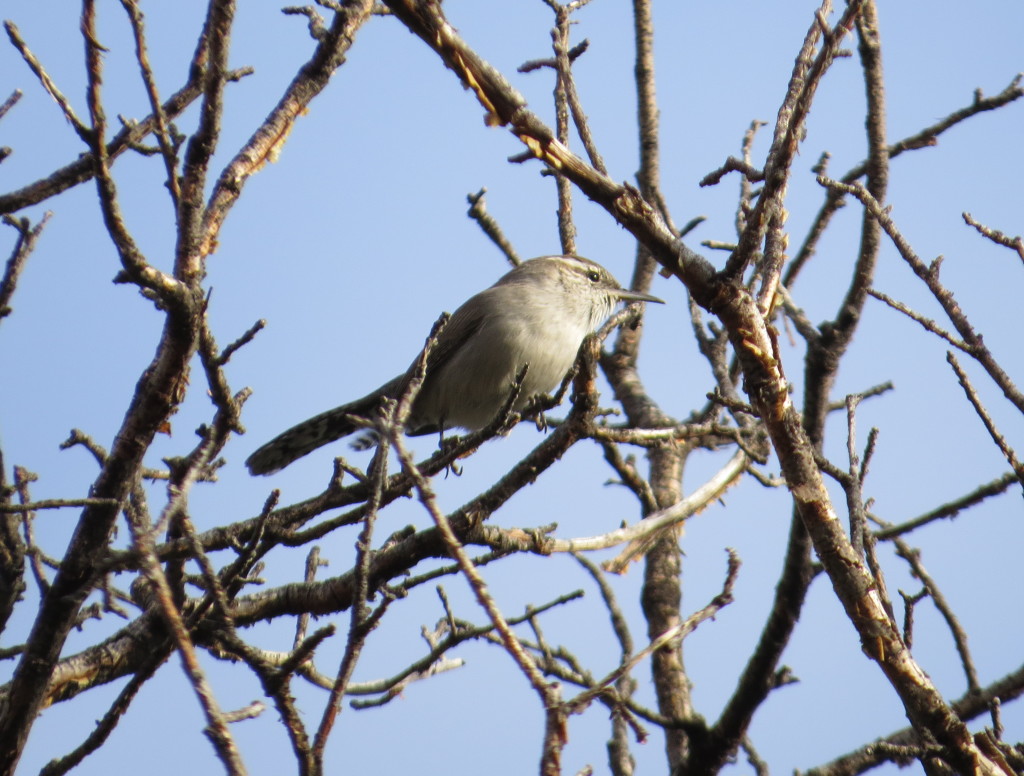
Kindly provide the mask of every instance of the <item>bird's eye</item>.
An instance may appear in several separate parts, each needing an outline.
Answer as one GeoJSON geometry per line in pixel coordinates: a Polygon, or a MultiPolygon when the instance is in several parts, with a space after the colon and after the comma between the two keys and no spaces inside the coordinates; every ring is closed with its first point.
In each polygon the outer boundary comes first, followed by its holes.
{"type": "Polygon", "coordinates": [[[591,270],[587,272],[587,276],[590,281],[594,283],[599,282],[601,277],[599,272],[595,270],[591,270]]]}

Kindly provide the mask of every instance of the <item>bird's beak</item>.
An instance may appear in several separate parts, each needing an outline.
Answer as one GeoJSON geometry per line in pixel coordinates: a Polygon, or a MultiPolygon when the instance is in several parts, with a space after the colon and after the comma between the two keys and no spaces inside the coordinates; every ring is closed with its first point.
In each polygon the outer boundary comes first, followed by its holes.
{"type": "Polygon", "coordinates": [[[664,304],[664,300],[651,295],[624,289],[620,289],[615,292],[618,298],[628,302],[637,301],[643,301],[647,302],[660,303],[664,304]]]}

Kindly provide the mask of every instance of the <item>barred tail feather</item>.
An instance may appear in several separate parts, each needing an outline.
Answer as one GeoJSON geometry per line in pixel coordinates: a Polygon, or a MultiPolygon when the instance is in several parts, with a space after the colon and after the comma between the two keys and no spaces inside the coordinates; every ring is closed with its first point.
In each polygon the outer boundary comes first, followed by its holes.
{"type": "Polygon", "coordinates": [[[405,375],[400,375],[360,399],[324,412],[287,430],[259,448],[245,462],[252,475],[272,474],[284,468],[296,460],[323,446],[365,427],[365,423],[359,423],[357,418],[370,419],[375,415],[384,397],[393,398],[400,395],[406,380],[405,375]]]}
{"type": "Polygon", "coordinates": [[[276,472],[316,449],[351,433],[358,427],[352,418],[353,414],[358,414],[352,404],[332,409],[303,422],[282,433],[255,451],[246,461],[246,465],[252,475],[264,475],[276,472]]]}

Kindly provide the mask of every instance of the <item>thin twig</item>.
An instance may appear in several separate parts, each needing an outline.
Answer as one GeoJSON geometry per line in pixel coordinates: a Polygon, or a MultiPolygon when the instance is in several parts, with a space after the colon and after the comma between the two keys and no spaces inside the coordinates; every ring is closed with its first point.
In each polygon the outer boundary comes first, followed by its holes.
{"type": "Polygon", "coordinates": [[[988,227],[974,219],[970,213],[964,212],[962,216],[966,223],[975,228],[978,232],[992,241],[1016,251],[1023,263],[1024,261],[1024,237],[1020,236],[1011,237],[996,229],[988,227]]]}
{"type": "MultiPolygon", "coordinates": [[[[326,566],[327,562],[320,559],[320,546],[314,545],[310,550],[307,556],[305,568],[304,581],[307,585],[315,580],[317,569],[322,566],[326,566]]],[[[293,642],[293,650],[298,648],[306,638],[306,634],[310,617],[309,613],[305,612],[297,619],[295,636],[293,642]]]]}
{"type": "Polygon", "coordinates": [[[115,700],[84,741],[74,750],[65,756],[51,760],[40,772],[39,776],[61,776],[77,766],[87,756],[101,747],[107,740],[139,691],[171,652],[168,646],[159,647],[151,644],[149,651],[152,656],[140,670],[133,674],[131,679],[119,693],[115,700]]]}
{"type": "Polygon", "coordinates": [[[446,516],[438,509],[433,491],[429,483],[416,468],[415,463],[400,437],[396,435],[392,440],[404,468],[412,477],[422,502],[429,512],[443,538],[449,553],[456,561],[469,582],[479,602],[498,631],[509,653],[537,692],[546,700],[549,688],[535,664],[530,660],[488,591],[487,586],[454,533],[446,516]]]}
{"type": "Polygon", "coordinates": [[[38,239],[52,214],[48,210],[33,228],[27,218],[17,219],[8,215],[3,215],[3,222],[18,230],[19,236],[14,248],[6,264],[3,276],[0,280],[0,320],[12,312],[9,303],[15,291],[19,277],[38,239]]]}
{"type": "MultiPolygon", "coordinates": [[[[822,43],[815,56],[815,48],[823,32],[816,20],[807,32],[776,121],[774,137],[764,169],[765,184],[736,250],[726,264],[725,274],[732,277],[739,277],[765,238],[765,263],[768,268],[765,273],[759,298],[762,307],[772,299],[781,269],[782,229],[785,219],[782,206],[791,165],[797,153],[806,118],[818,86],[835,57],[841,43],[852,26],[862,4],[856,0],[848,3],[841,18],[822,43]]],[[[831,7],[830,0],[824,0],[819,11],[826,15],[831,7]]]]}
{"type": "MultiPolygon", "coordinates": [[[[41,549],[37,544],[34,531],[34,520],[35,516],[31,510],[22,515],[21,522],[24,538],[24,552],[29,555],[32,572],[41,596],[45,596],[51,586],[44,567],[45,560],[41,549]]],[[[31,504],[29,485],[39,479],[36,475],[23,467],[15,465],[13,469],[14,479],[14,489],[17,493],[23,506],[31,504]]],[[[56,568],[59,564],[50,563],[52,568],[56,568]]]]}
{"type": "Polygon", "coordinates": [[[957,349],[970,354],[970,348],[964,341],[956,337],[941,327],[933,320],[917,312],[903,303],[875,289],[868,289],[867,294],[883,302],[893,309],[905,315],[919,324],[926,330],[941,338],[957,349]]]}
{"type": "Polygon", "coordinates": [[[719,499],[727,489],[737,482],[749,463],[749,457],[739,449],[726,464],[710,479],[677,504],[650,515],[632,526],[616,530],[602,536],[583,539],[566,540],[575,551],[595,549],[599,546],[613,546],[625,540],[629,542],[626,548],[613,559],[602,564],[605,569],[614,573],[623,573],[632,561],[642,556],[666,532],[719,499]]]}
{"type": "Polygon", "coordinates": [[[605,677],[597,682],[593,688],[581,693],[566,703],[575,710],[583,709],[595,697],[622,676],[627,675],[634,667],[656,651],[675,641],[684,639],[703,622],[714,617],[721,609],[733,601],[733,589],[741,562],[734,549],[728,548],[728,564],[726,576],[722,589],[708,604],[672,628],[651,641],[644,649],[632,656],[605,677]]]}
{"type": "MultiPolygon", "coordinates": [[[[427,678],[437,673],[460,667],[462,660],[443,662],[443,656],[461,643],[491,634],[496,630],[494,623],[483,625],[469,625],[456,620],[446,611],[447,619],[443,621],[448,633],[446,637],[431,644],[431,651],[392,677],[349,686],[348,695],[361,695],[383,693],[381,698],[368,701],[352,701],[352,708],[363,708],[382,705],[395,697],[412,682],[427,678]]],[[[516,625],[526,622],[551,609],[582,598],[584,592],[578,589],[539,606],[531,606],[525,614],[508,618],[508,625],[516,625]]]]}
{"type": "Polygon", "coordinates": [[[13,513],[26,512],[44,509],[52,509],[89,506],[113,506],[118,503],[115,499],[95,498],[83,498],[79,499],[47,499],[20,504],[0,504],[0,513],[13,513]]]}
{"type": "MultiPolygon", "coordinates": [[[[554,94],[557,139],[565,146],[569,146],[569,123],[568,82],[571,77],[568,55],[569,14],[564,5],[552,4],[556,11],[556,25],[551,32],[552,42],[557,64],[554,94]]],[[[562,175],[555,175],[558,199],[557,213],[560,242],[563,253],[573,255],[576,251],[576,228],[573,221],[572,202],[572,183],[562,175]]]]}
{"type": "Polygon", "coordinates": [[[927,592],[949,627],[966,677],[969,693],[977,693],[981,691],[981,687],[974,661],[968,646],[968,640],[966,632],[953,612],[950,604],[923,565],[920,550],[912,548],[899,537],[894,540],[897,554],[909,563],[913,574],[924,586],[927,592]]]}
{"type": "Polygon", "coordinates": [[[17,103],[23,95],[23,92],[19,89],[14,89],[8,97],[0,106],[0,119],[2,119],[17,103]]]}
{"type": "Polygon", "coordinates": [[[1010,465],[1020,482],[1024,487],[1024,469],[1014,450],[998,430],[994,422],[982,403],[969,378],[952,352],[947,352],[947,360],[956,375],[967,397],[995,443],[1010,465]]]}
{"type": "MultiPolygon", "coordinates": [[[[369,472],[372,484],[371,497],[363,523],[363,527],[356,542],[355,591],[350,612],[350,624],[345,649],[318,728],[314,737],[311,752],[315,762],[321,767],[328,737],[334,725],[337,715],[341,709],[341,702],[367,638],[375,623],[369,612],[368,604],[370,563],[372,556],[372,537],[380,503],[381,490],[387,475],[387,460],[389,452],[389,437],[381,436],[369,472]]],[[[384,420],[390,424],[391,417],[384,420]]]]}
{"type": "Polygon", "coordinates": [[[487,212],[485,200],[486,188],[482,188],[475,194],[467,194],[467,200],[470,205],[467,215],[478,223],[483,231],[502,252],[513,267],[518,266],[522,261],[494,217],[487,212]]]}
{"type": "MultiPolygon", "coordinates": [[[[95,160],[92,153],[78,154],[74,160],[43,178],[14,191],[0,195],[0,213],[8,214],[44,201],[68,189],[92,179],[95,174],[95,160]]],[[[151,114],[144,119],[124,127],[107,142],[107,156],[111,162],[142,141],[155,128],[155,117],[151,114]]],[[[202,71],[193,71],[189,81],[163,104],[162,108],[169,120],[181,115],[201,94],[196,73],[202,71]]],[[[253,73],[251,66],[232,70],[227,77],[227,81],[237,81],[253,73]]]]}
{"type": "Polygon", "coordinates": [[[1004,396],[1020,411],[1024,414],[1024,396],[986,346],[982,336],[976,331],[950,291],[939,280],[941,257],[928,265],[922,261],[896,226],[889,212],[862,185],[855,183],[849,184],[818,176],[818,182],[829,189],[850,194],[857,198],[887,234],[904,260],[924,283],[943,309],[964,341],[967,351],[985,370],[1002,391],[1004,396]]]}
{"type": "Polygon", "coordinates": [[[195,647],[191,640],[180,613],[174,603],[173,595],[165,574],[155,557],[151,526],[130,521],[134,543],[142,559],[145,574],[175,645],[182,658],[183,667],[191,682],[207,718],[208,726],[206,731],[225,766],[232,775],[246,773],[237,748],[199,662],[195,647]]]}
{"type": "Polygon", "coordinates": [[[10,40],[40,82],[43,87],[60,108],[65,118],[79,136],[85,143],[90,144],[92,133],[90,129],[77,115],[69,101],[56,85],[39,61],[28,47],[15,24],[9,20],[4,22],[4,26],[10,40]]]}
{"type": "Polygon", "coordinates": [[[101,99],[102,65],[101,47],[95,38],[93,0],[83,0],[83,36],[86,41],[86,53],[88,84],[87,97],[91,128],[85,138],[94,157],[97,188],[105,225],[112,241],[119,254],[126,277],[156,295],[166,306],[180,309],[183,303],[184,288],[178,281],[149,264],[126,226],[118,199],[116,186],[111,174],[105,140],[106,118],[101,99]]]}
{"type": "Polygon", "coordinates": [[[143,15],[137,4],[137,0],[121,0],[122,5],[128,15],[132,28],[136,49],[136,56],[141,76],[150,102],[150,106],[155,123],[155,133],[165,165],[168,189],[176,212],[180,198],[180,181],[177,174],[177,145],[171,138],[168,119],[164,112],[148,56],[145,39],[143,15]]]}
{"type": "MultiPolygon", "coordinates": [[[[985,98],[976,90],[972,104],[953,112],[946,117],[914,134],[893,143],[887,147],[887,154],[890,160],[907,151],[937,146],[940,135],[952,127],[979,113],[997,109],[1024,96],[1024,89],[1020,88],[1021,75],[1016,75],[1006,88],[993,97],[985,98]]],[[[786,272],[783,282],[788,287],[794,284],[798,274],[815,253],[819,241],[835,213],[845,205],[843,193],[830,190],[809,231],[786,272]]],[[[863,160],[839,179],[846,184],[855,182],[867,172],[869,160],[863,160]]],[[[824,165],[818,165],[814,171],[816,175],[825,175],[824,165]]]]}
{"type": "MultiPolygon", "coordinates": [[[[354,41],[356,33],[367,20],[374,6],[373,0],[354,0],[336,9],[332,23],[318,43],[309,59],[301,68],[276,105],[251,137],[222,170],[202,214],[203,221],[200,232],[206,240],[197,248],[204,254],[212,251],[220,228],[234,204],[241,195],[248,180],[269,161],[277,157],[294,124],[306,111],[310,103],[327,85],[333,73],[345,60],[345,56],[354,41]]],[[[198,199],[203,192],[197,191],[193,193],[198,199]]]]}
{"type": "Polygon", "coordinates": [[[266,319],[259,319],[236,340],[226,346],[216,360],[219,366],[225,366],[235,352],[253,340],[258,333],[266,326],[266,319]]]}
{"type": "Polygon", "coordinates": [[[506,650],[540,698],[545,712],[544,754],[542,758],[542,774],[556,774],[562,746],[565,742],[565,712],[557,686],[547,682],[534,662],[527,653],[493,600],[482,577],[474,566],[454,532],[448,519],[438,508],[432,488],[416,467],[413,459],[399,436],[394,434],[392,440],[404,469],[412,476],[422,504],[432,517],[450,555],[455,558],[479,602],[496,628],[506,650]]]}
{"type": "Polygon", "coordinates": [[[928,524],[936,520],[956,517],[963,511],[972,507],[988,498],[1002,493],[1019,480],[1015,472],[1007,472],[1000,477],[990,482],[980,486],[966,495],[942,505],[919,516],[902,523],[893,525],[876,531],[876,537],[880,540],[887,540],[903,535],[928,524]]]}

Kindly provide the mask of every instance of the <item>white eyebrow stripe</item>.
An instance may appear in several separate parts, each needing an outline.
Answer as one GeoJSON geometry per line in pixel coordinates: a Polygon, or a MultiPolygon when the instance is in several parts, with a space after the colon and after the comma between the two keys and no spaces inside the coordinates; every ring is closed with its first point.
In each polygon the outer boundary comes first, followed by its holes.
{"type": "Polygon", "coordinates": [[[598,265],[591,261],[581,257],[563,256],[552,256],[546,257],[560,263],[568,268],[578,272],[588,272],[596,268],[598,265]]]}

